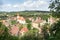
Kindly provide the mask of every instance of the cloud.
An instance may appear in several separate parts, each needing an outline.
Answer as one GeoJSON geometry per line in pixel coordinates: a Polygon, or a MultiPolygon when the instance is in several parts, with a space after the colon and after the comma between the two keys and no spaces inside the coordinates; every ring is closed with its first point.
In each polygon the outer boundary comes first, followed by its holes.
{"type": "Polygon", "coordinates": [[[49,10],[48,7],[48,2],[41,0],[26,0],[25,2],[18,4],[6,4],[2,5],[3,10],[2,8],[2,10],[7,11],[18,11],[31,10],[49,10]]]}

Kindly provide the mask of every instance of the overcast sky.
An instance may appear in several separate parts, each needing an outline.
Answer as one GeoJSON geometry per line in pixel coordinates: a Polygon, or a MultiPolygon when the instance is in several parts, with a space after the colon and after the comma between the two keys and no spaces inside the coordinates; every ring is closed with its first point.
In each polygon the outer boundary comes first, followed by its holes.
{"type": "Polygon", "coordinates": [[[31,10],[40,10],[45,11],[49,11],[49,8],[48,10],[50,0],[0,0],[0,11],[18,11],[31,10]]]}

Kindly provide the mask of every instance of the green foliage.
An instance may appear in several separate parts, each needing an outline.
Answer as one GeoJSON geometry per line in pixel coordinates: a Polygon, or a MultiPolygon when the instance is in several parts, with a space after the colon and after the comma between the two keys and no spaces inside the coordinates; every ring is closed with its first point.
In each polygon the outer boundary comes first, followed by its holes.
{"type": "Polygon", "coordinates": [[[53,39],[51,40],[60,40],[60,21],[59,21],[53,25],[52,26],[50,30],[51,36],[53,39]]]}
{"type": "Polygon", "coordinates": [[[19,38],[15,36],[11,36],[8,31],[9,30],[5,25],[1,24],[0,31],[0,40],[19,40],[19,38]]]}
{"type": "Polygon", "coordinates": [[[35,28],[31,29],[34,30],[36,32],[39,30],[35,28]]]}
{"type": "Polygon", "coordinates": [[[44,36],[43,38],[46,40],[49,40],[49,33],[47,32],[48,30],[47,31],[47,26],[45,26],[42,28],[42,32],[44,36]]]}
{"type": "Polygon", "coordinates": [[[1,21],[0,24],[0,28],[2,24],[2,23],[1,21]]]}
{"type": "Polygon", "coordinates": [[[26,19],[27,24],[28,23],[30,23],[32,22],[28,19],[26,19]]]}
{"type": "Polygon", "coordinates": [[[32,27],[30,22],[29,24],[28,22],[27,27],[30,31],[31,30],[31,26],[32,27]]]}
{"type": "Polygon", "coordinates": [[[21,36],[21,40],[43,40],[43,38],[41,38],[41,35],[39,33],[32,30],[30,30],[30,31],[26,33],[22,38],[21,36]]]}
{"type": "Polygon", "coordinates": [[[4,16],[0,16],[1,19],[0,20],[4,20],[8,18],[7,17],[5,14],[4,16]]]}
{"type": "Polygon", "coordinates": [[[31,27],[31,21],[28,19],[26,19],[26,21],[28,24],[27,23],[27,27],[30,31],[31,27]]]}
{"type": "Polygon", "coordinates": [[[60,0],[52,0],[50,5],[49,8],[51,9],[52,15],[52,16],[60,18],[60,0]]]}
{"type": "Polygon", "coordinates": [[[42,19],[47,21],[49,17],[49,15],[41,15],[41,17],[42,19]]]}
{"type": "Polygon", "coordinates": [[[11,22],[12,26],[14,24],[16,24],[16,20],[12,20],[11,22]]]}

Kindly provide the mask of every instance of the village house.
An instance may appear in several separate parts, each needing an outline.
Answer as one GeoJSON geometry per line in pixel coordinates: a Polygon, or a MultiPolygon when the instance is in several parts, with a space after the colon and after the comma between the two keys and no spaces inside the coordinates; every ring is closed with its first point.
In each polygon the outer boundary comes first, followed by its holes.
{"type": "Polygon", "coordinates": [[[50,17],[49,19],[48,17],[48,24],[52,25],[52,24],[56,22],[56,19],[51,16],[50,17]]]}
{"type": "Polygon", "coordinates": [[[2,20],[2,23],[7,27],[10,25],[8,21],[6,20],[2,20]]]}
{"type": "Polygon", "coordinates": [[[26,22],[24,17],[17,15],[17,22],[19,22],[21,24],[25,24],[26,22]]]}
{"type": "Polygon", "coordinates": [[[15,25],[13,25],[10,30],[10,34],[13,35],[17,36],[19,31],[19,27],[18,27],[15,25]]]}
{"type": "Polygon", "coordinates": [[[42,21],[41,17],[37,17],[35,21],[37,23],[41,23],[42,21]]]}
{"type": "Polygon", "coordinates": [[[46,22],[46,20],[42,20],[41,17],[37,17],[35,21],[32,22],[32,26],[36,28],[40,27],[38,26],[43,26],[46,22]]]}
{"type": "Polygon", "coordinates": [[[32,22],[34,21],[34,18],[33,17],[29,17],[31,18],[27,18],[32,22]]]}
{"type": "Polygon", "coordinates": [[[23,37],[24,33],[28,32],[28,28],[27,27],[23,27],[19,32],[21,36],[22,35],[23,37]]]}
{"type": "Polygon", "coordinates": [[[46,22],[47,24],[46,20],[42,20],[41,17],[37,17],[35,21],[32,22],[32,29],[35,28],[39,30],[39,33],[41,33],[42,29],[41,31],[41,27],[43,27],[46,22]]]}
{"type": "Polygon", "coordinates": [[[9,18],[12,20],[16,20],[16,17],[12,16],[14,17],[9,18]]]}

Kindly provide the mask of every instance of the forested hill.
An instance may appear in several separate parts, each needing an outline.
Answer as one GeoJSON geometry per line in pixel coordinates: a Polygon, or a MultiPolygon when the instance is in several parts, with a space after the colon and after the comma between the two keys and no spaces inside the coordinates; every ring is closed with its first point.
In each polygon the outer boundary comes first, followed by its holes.
{"type": "Polygon", "coordinates": [[[23,12],[39,12],[46,13],[50,13],[50,11],[35,11],[37,10],[33,11],[31,11],[25,10],[27,11],[20,11],[23,12]]]}
{"type": "MultiPolygon", "coordinates": [[[[11,11],[11,13],[14,12],[14,13],[19,12],[37,12],[46,13],[50,13],[50,11],[35,11],[37,10],[33,11],[34,10],[30,11],[26,10],[27,11],[11,11]]],[[[10,13],[5,11],[4,11],[0,11],[0,13],[10,13]]]]}
{"type": "Polygon", "coordinates": [[[50,12],[48,11],[15,11],[11,12],[0,12],[0,15],[7,15],[5,14],[13,15],[19,13],[21,15],[25,15],[23,16],[28,15],[37,15],[46,14],[50,14],[50,12]]]}

